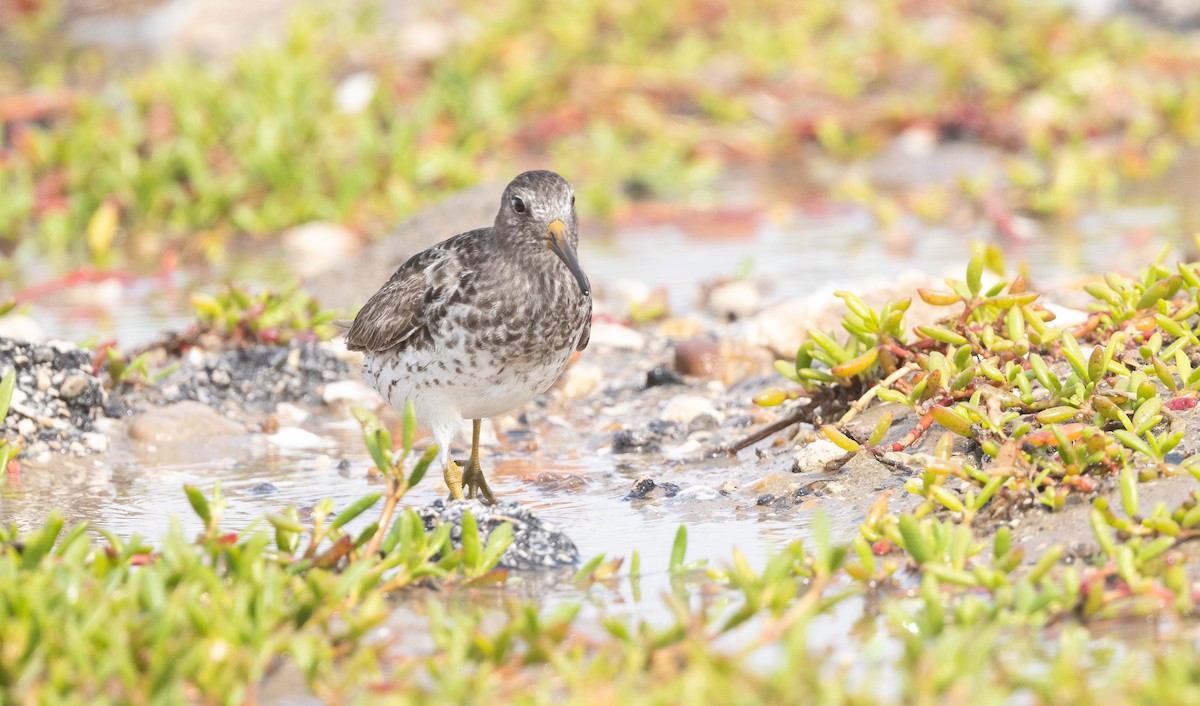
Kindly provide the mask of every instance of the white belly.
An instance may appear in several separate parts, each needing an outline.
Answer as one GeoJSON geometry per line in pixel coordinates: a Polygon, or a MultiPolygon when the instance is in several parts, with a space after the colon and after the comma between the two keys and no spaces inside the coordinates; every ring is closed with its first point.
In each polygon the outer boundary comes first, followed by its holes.
{"type": "Polygon", "coordinates": [[[562,373],[570,359],[570,352],[564,352],[555,359],[538,361],[498,360],[487,354],[476,354],[473,359],[460,351],[442,351],[410,349],[397,354],[368,354],[364,362],[363,378],[383,395],[394,409],[403,410],[406,400],[412,400],[419,419],[426,425],[460,419],[485,419],[513,412],[549,388],[562,373]]]}

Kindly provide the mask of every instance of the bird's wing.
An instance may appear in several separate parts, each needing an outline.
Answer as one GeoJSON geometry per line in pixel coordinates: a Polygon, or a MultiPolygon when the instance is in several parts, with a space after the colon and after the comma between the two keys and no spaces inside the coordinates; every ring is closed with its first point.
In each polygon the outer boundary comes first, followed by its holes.
{"type": "Polygon", "coordinates": [[[590,337],[592,322],[590,299],[587,316],[585,318],[582,334],[577,345],[576,351],[583,351],[587,346],[590,340],[590,337]]]}
{"type": "Polygon", "coordinates": [[[477,235],[480,231],[473,231],[459,235],[413,256],[398,269],[383,287],[372,296],[357,314],[345,337],[347,349],[358,351],[381,352],[402,348],[416,337],[445,310],[444,302],[453,299],[457,290],[468,284],[473,275],[472,269],[463,262],[452,245],[457,240],[477,235]]]}

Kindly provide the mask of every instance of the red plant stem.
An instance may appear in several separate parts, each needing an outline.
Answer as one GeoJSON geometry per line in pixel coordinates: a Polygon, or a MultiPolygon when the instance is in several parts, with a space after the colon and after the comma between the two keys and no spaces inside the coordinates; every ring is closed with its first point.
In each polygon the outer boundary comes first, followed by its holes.
{"type": "Polygon", "coordinates": [[[898,452],[902,451],[915,443],[932,424],[934,420],[931,413],[926,412],[919,422],[905,437],[889,446],[882,447],[878,447],[880,452],[898,452]]]}

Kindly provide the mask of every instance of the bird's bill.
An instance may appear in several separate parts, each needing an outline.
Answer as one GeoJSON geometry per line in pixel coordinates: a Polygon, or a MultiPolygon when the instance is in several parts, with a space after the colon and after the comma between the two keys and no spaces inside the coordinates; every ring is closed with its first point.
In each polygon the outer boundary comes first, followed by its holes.
{"type": "Polygon", "coordinates": [[[552,250],[564,263],[577,281],[582,292],[586,295],[590,295],[590,286],[587,279],[580,266],[574,250],[570,246],[566,238],[566,227],[562,220],[555,220],[547,227],[547,234],[549,238],[549,245],[552,250]]]}

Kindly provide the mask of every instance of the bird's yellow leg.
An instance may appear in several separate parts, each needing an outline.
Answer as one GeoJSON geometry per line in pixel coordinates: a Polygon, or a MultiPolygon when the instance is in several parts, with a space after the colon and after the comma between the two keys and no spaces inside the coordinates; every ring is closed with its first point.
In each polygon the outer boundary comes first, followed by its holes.
{"type": "Polygon", "coordinates": [[[471,454],[466,466],[461,475],[462,487],[468,490],[468,497],[474,499],[478,496],[481,501],[489,505],[496,505],[496,500],[487,483],[479,461],[479,445],[481,425],[481,419],[473,420],[472,447],[471,454]]]}
{"type": "Polygon", "coordinates": [[[448,500],[464,500],[463,487],[464,478],[461,470],[454,460],[448,459],[447,463],[444,469],[444,480],[450,491],[450,495],[448,500]]]}

